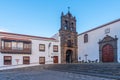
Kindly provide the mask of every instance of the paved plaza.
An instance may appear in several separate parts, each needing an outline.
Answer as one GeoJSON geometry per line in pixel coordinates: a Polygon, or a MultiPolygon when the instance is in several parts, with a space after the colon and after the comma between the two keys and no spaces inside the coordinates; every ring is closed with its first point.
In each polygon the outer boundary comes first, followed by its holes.
{"type": "Polygon", "coordinates": [[[114,79],[102,78],[100,77],[90,76],[77,74],[65,72],[54,71],[41,69],[37,68],[22,68],[20,69],[16,69],[10,70],[0,71],[0,80],[116,80],[114,79]]]}

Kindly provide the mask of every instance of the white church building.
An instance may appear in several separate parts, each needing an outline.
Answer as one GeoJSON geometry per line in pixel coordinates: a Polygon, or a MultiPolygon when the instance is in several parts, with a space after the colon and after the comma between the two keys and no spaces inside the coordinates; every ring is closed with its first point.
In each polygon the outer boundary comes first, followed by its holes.
{"type": "Polygon", "coordinates": [[[64,63],[72,63],[76,62],[85,63],[91,63],[95,62],[106,63],[110,62],[115,63],[120,62],[120,19],[110,22],[95,28],[79,34],[77,34],[76,29],[76,20],[69,11],[65,16],[62,12],[61,17],[61,27],[58,34],[56,34],[51,38],[41,37],[37,36],[33,36],[29,35],[12,33],[6,32],[0,32],[0,68],[8,67],[12,66],[12,68],[14,68],[13,66],[21,67],[31,65],[49,64],[64,63]]]}
{"type": "Polygon", "coordinates": [[[120,19],[113,21],[108,23],[95,28],[82,33],[78,35],[78,61],[89,62],[95,61],[98,62],[96,61],[101,62],[120,62],[120,38],[119,40],[120,36],[120,19]]]}

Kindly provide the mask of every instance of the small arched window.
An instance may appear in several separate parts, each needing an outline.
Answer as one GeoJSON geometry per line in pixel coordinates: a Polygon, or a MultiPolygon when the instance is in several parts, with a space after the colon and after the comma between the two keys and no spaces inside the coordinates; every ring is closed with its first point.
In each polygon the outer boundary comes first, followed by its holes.
{"type": "Polygon", "coordinates": [[[71,26],[74,27],[74,25],[75,24],[71,23],[71,26]]]}
{"type": "Polygon", "coordinates": [[[68,28],[68,22],[69,21],[65,20],[64,29],[67,30],[68,28]]]}
{"type": "Polygon", "coordinates": [[[84,37],[84,43],[87,43],[88,41],[88,34],[85,34],[84,37]]]}
{"type": "Polygon", "coordinates": [[[66,19],[65,21],[65,25],[68,25],[68,21],[66,19]]]}
{"type": "Polygon", "coordinates": [[[75,28],[71,27],[70,30],[73,31],[74,29],[75,28]]]}
{"type": "Polygon", "coordinates": [[[67,26],[65,24],[64,29],[67,30],[67,26]]]}

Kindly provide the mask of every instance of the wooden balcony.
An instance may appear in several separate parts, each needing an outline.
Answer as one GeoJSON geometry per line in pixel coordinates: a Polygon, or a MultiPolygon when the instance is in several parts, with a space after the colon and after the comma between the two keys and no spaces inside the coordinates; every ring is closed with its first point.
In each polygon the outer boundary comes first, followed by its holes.
{"type": "MultiPolygon", "coordinates": [[[[8,54],[9,53],[9,54],[31,54],[31,41],[27,39],[20,39],[20,38],[18,39],[17,38],[7,38],[7,37],[3,37],[3,38],[1,38],[1,41],[3,41],[3,43],[2,44],[3,44],[3,46],[2,45],[0,45],[0,52],[4,54],[4,53],[7,53],[8,54]],[[22,43],[23,47],[22,47],[22,50],[21,47],[19,47],[17,46],[17,47],[13,47],[12,45],[13,45],[13,42],[14,42],[17,44],[20,42],[22,43]],[[6,45],[5,45],[6,42],[6,45]],[[27,44],[27,47],[26,47],[27,44]],[[10,43],[8,44],[8,43],[10,43]],[[6,46],[7,45],[7,46],[6,46]]],[[[0,42],[1,43],[1,42],[0,42]]]]}
{"type": "Polygon", "coordinates": [[[6,49],[1,49],[0,52],[3,53],[16,54],[31,54],[31,49],[18,50],[6,49]]]}

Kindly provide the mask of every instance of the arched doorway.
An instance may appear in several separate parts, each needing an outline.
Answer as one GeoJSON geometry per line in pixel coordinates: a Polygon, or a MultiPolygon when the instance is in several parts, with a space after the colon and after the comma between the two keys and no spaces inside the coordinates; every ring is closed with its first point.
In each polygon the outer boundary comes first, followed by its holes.
{"type": "Polygon", "coordinates": [[[114,50],[112,45],[108,44],[104,46],[103,45],[102,52],[102,62],[114,62],[114,50]]]}
{"type": "Polygon", "coordinates": [[[101,40],[99,40],[99,61],[102,62],[118,62],[117,59],[118,61],[117,54],[117,43],[118,45],[117,41],[118,39],[116,35],[114,36],[116,37],[112,37],[108,35],[107,35],[101,40]]]}
{"type": "Polygon", "coordinates": [[[66,53],[66,63],[72,63],[72,55],[73,51],[71,50],[67,50],[66,53]]]}

